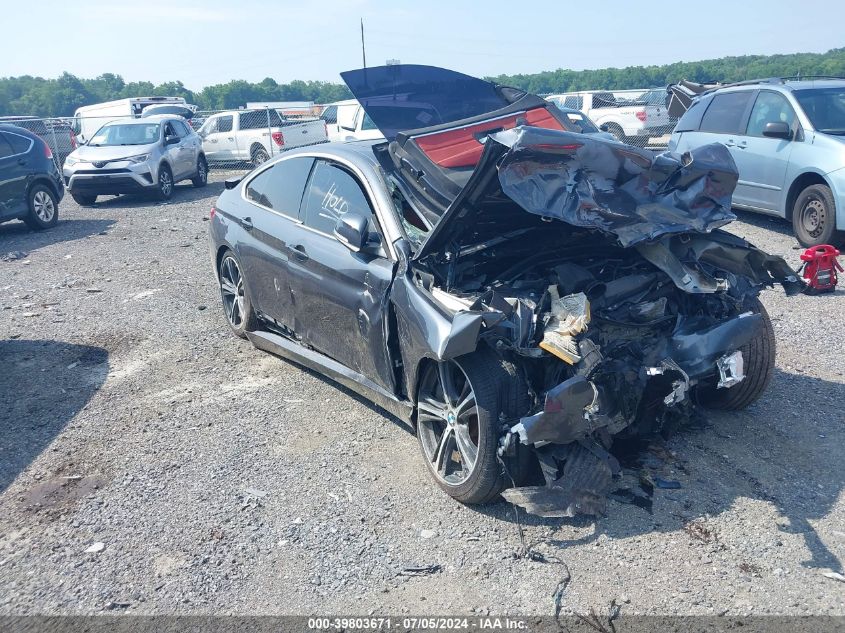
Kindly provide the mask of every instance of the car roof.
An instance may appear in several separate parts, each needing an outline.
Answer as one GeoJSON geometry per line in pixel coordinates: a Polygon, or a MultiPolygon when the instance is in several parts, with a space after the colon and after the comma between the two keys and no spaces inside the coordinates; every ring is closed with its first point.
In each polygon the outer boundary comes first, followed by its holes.
{"type": "Polygon", "coordinates": [[[274,160],[287,156],[317,154],[329,154],[354,163],[358,163],[363,160],[377,166],[378,161],[373,151],[373,147],[380,144],[386,143],[385,139],[341,141],[314,144],[290,149],[282,152],[278,157],[274,157],[274,160]]]}
{"type": "Polygon", "coordinates": [[[802,79],[796,78],[777,78],[754,80],[721,86],[717,86],[698,95],[698,97],[719,93],[761,89],[773,89],[780,92],[787,92],[817,88],[845,88],[845,79],[839,78],[818,77],[802,79]]]}
{"type": "Polygon", "coordinates": [[[159,123],[170,120],[186,122],[184,118],[177,115],[152,115],[146,117],[126,119],[115,119],[104,124],[104,125],[121,124],[137,125],[153,123],[159,123]]]}
{"type": "Polygon", "coordinates": [[[0,122],[0,130],[15,133],[20,135],[24,135],[30,137],[38,137],[35,133],[26,128],[10,123],[4,122],[0,122]]]}

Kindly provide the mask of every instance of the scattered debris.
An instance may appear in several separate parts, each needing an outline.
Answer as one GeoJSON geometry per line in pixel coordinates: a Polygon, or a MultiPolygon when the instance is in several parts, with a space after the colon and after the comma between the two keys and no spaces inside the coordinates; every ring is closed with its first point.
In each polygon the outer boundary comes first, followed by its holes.
{"type": "Polygon", "coordinates": [[[255,488],[247,488],[243,490],[244,494],[250,497],[258,498],[258,499],[266,497],[268,494],[266,491],[255,488]]]}
{"type": "Polygon", "coordinates": [[[97,553],[102,552],[105,548],[105,544],[102,542],[95,542],[86,549],[84,553],[97,553]]]}
{"type": "Polygon", "coordinates": [[[428,529],[423,529],[422,531],[421,529],[419,536],[424,539],[429,539],[435,536],[436,536],[436,532],[434,530],[428,529]]]}
{"type": "Polygon", "coordinates": [[[34,317],[40,316],[41,312],[23,312],[21,316],[29,318],[34,317]]]}
{"type": "Polygon", "coordinates": [[[402,568],[399,572],[399,576],[420,576],[429,575],[440,572],[442,570],[442,566],[438,564],[433,564],[431,565],[408,565],[402,568]]]}
{"type": "Polygon", "coordinates": [[[745,574],[760,577],[762,572],[761,568],[754,564],[743,561],[738,567],[739,571],[745,574]]]}
{"type": "Polygon", "coordinates": [[[215,527],[210,530],[210,538],[213,540],[222,540],[224,537],[224,533],[221,528],[215,527]]]}
{"type": "Polygon", "coordinates": [[[76,367],[81,363],[78,360],[74,362],[67,366],[67,369],[72,369],[76,367]]]}
{"type": "Polygon", "coordinates": [[[653,477],[654,484],[657,488],[664,489],[678,489],[683,488],[679,481],[673,480],[666,480],[661,478],[653,477]]]}
{"type": "Polygon", "coordinates": [[[127,601],[112,601],[107,604],[105,608],[106,610],[125,609],[131,606],[131,603],[127,601]]]}
{"type": "Polygon", "coordinates": [[[571,581],[571,574],[567,565],[561,561],[560,563],[563,567],[563,574],[557,585],[555,590],[552,595],[554,603],[555,611],[554,613],[556,621],[560,624],[559,616],[562,609],[562,605],[564,594],[571,581]]]}
{"type": "Polygon", "coordinates": [[[86,292],[91,293],[101,293],[102,291],[102,289],[94,287],[92,287],[86,289],[86,292]]]}
{"type": "Polygon", "coordinates": [[[706,526],[706,524],[702,521],[692,521],[684,524],[684,531],[690,536],[695,539],[705,543],[713,542],[719,540],[714,530],[706,526]]]}
{"type": "Polygon", "coordinates": [[[845,582],[845,575],[837,572],[823,572],[822,575],[827,578],[841,582],[845,582]]]}
{"type": "Polygon", "coordinates": [[[5,261],[12,261],[24,259],[28,256],[28,253],[23,251],[10,251],[0,256],[0,260],[5,261]]]}

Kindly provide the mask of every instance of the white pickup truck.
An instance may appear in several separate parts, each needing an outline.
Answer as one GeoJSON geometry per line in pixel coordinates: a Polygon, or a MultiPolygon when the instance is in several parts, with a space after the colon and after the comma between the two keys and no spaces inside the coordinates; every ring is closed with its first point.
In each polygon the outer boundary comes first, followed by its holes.
{"type": "Polygon", "coordinates": [[[659,105],[617,100],[610,91],[587,91],[551,95],[545,98],[559,106],[579,110],[585,114],[600,128],[610,133],[618,140],[644,146],[649,138],[664,135],[671,122],[666,108],[659,105]]]}
{"type": "Polygon", "coordinates": [[[323,142],[327,141],[327,130],[325,122],[318,119],[310,121],[285,121],[273,108],[259,110],[236,110],[216,113],[208,117],[196,133],[203,139],[203,149],[208,163],[243,162],[248,161],[257,166],[286,149],[323,142]]]}
{"type": "Polygon", "coordinates": [[[357,100],[351,99],[325,105],[320,118],[326,122],[328,137],[330,141],[374,140],[382,138],[382,134],[361,106],[357,100]]]}

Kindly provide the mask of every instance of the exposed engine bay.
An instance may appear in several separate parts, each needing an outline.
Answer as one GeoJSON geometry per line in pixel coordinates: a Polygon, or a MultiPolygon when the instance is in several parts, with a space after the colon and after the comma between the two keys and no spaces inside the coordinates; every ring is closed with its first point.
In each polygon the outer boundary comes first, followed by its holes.
{"type": "MultiPolygon", "coordinates": [[[[620,465],[609,452],[614,437],[638,436],[656,431],[669,421],[687,419],[699,403],[718,405],[728,390],[740,389],[749,370],[767,379],[774,356],[761,360],[749,351],[770,333],[771,325],[757,297],[762,289],[779,281],[789,295],[802,291],[802,284],[781,258],[768,255],[739,238],[716,228],[731,220],[730,195],[735,183],[735,168],[719,147],[709,145],[707,157],[723,171],[720,185],[705,159],[692,168],[693,158],[662,155],[636,172],[584,177],[590,157],[575,158],[586,143],[568,146],[568,153],[535,153],[510,137],[510,151],[497,159],[498,177],[466,186],[464,221],[452,219],[464,239],[441,240],[439,249],[423,258],[415,273],[417,284],[429,291],[436,302],[455,315],[453,334],[487,346],[511,364],[530,396],[528,414],[503,422],[499,453],[503,458],[527,447],[536,455],[546,485],[515,486],[501,493],[508,500],[542,516],[570,516],[577,513],[602,513],[620,465]],[[507,226],[505,218],[514,218],[510,230],[497,233],[484,225],[507,226]],[[622,176],[637,184],[637,191],[616,181],[622,176]],[[641,174],[663,179],[657,188],[641,174]],[[513,169],[520,174],[509,190],[513,169]],[[674,178],[675,189],[664,186],[674,178]]],[[[517,134],[549,137],[547,132],[525,129],[517,134]]],[[[597,160],[606,168],[607,154],[597,160]]]]}

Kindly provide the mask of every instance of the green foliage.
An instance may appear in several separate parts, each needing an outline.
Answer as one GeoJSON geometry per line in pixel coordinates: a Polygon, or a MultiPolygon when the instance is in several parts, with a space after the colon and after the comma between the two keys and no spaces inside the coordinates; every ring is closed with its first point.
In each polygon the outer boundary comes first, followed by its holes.
{"type": "MultiPolygon", "coordinates": [[[[28,76],[0,78],[0,115],[70,116],[79,106],[128,97],[155,95],[181,96],[205,110],[237,108],[249,101],[288,101],[299,100],[326,103],[352,97],[345,86],[328,82],[295,80],[282,85],[268,77],[258,83],[235,80],[206,87],[198,92],[191,91],[179,81],[165,83],[155,86],[149,82],[125,82],[120,75],[107,73],[92,79],[80,79],[66,72],[54,80],[28,76]]],[[[754,55],[661,65],[576,71],[561,69],[532,74],[502,75],[490,78],[494,81],[540,94],[593,89],[617,90],[663,86],[684,79],[699,82],[716,80],[726,82],[771,77],[821,75],[845,76],[845,47],[821,54],[805,53],[766,56],[754,55]]]]}
{"type": "Polygon", "coordinates": [[[326,82],[295,80],[288,84],[279,84],[269,77],[256,84],[238,80],[206,87],[196,93],[185,87],[181,81],[167,82],[156,86],[150,82],[125,82],[121,76],[110,73],[103,74],[93,79],[80,79],[66,72],[61,77],[54,79],[28,76],[0,78],[0,115],[71,116],[78,107],[122,98],[155,95],[184,97],[188,103],[197,104],[202,111],[243,107],[247,101],[313,101],[319,103],[326,103],[350,98],[351,94],[345,86],[326,82]]]}
{"type": "Polygon", "coordinates": [[[542,94],[598,89],[616,90],[661,87],[684,79],[696,82],[718,81],[729,82],[776,77],[823,75],[845,77],[845,48],[838,48],[822,54],[804,53],[765,56],[761,55],[752,55],[691,62],[681,62],[657,66],[637,66],[577,71],[561,69],[533,74],[501,75],[489,79],[501,84],[521,88],[533,93],[542,94]]]}

